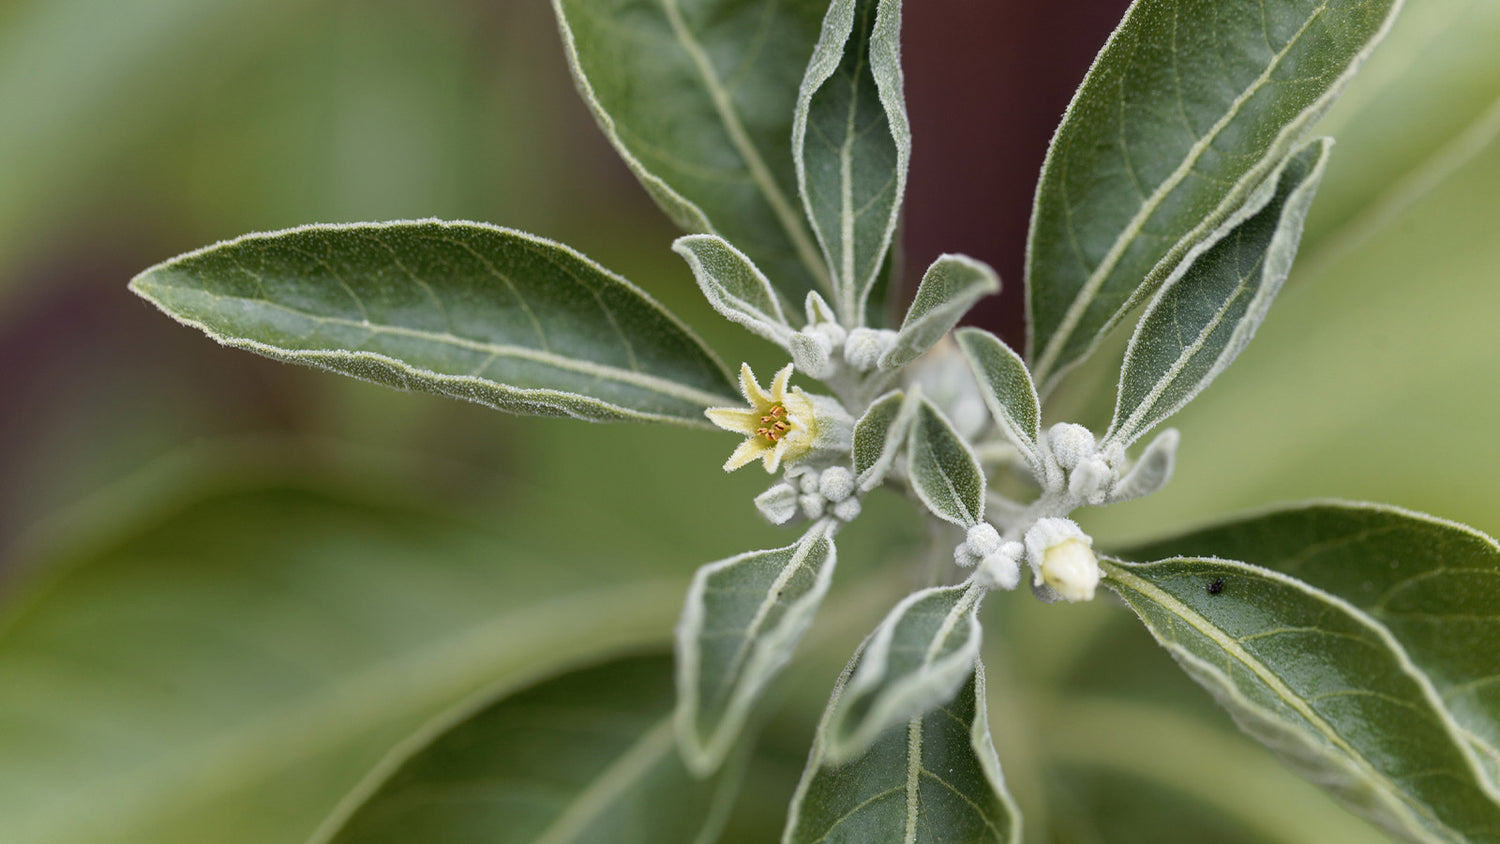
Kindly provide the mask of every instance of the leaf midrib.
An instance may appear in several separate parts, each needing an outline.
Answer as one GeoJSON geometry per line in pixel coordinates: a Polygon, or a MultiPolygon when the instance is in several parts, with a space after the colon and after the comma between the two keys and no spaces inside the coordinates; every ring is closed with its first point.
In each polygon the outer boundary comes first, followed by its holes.
{"type": "Polygon", "coordinates": [[[659,720],[592,780],[589,785],[570,801],[567,808],[533,840],[533,844],[565,844],[578,840],[578,836],[608,807],[611,802],[626,791],[636,778],[666,757],[675,747],[672,716],[669,714],[659,720]]]}
{"type": "MultiPolygon", "coordinates": [[[[1190,343],[1184,345],[1163,376],[1158,379],[1129,416],[1114,432],[1107,434],[1104,439],[1108,442],[1130,443],[1140,436],[1142,422],[1156,410],[1158,401],[1176,382],[1177,378],[1206,346],[1209,339],[1246,292],[1264,280],[1266,257],[1264,253],[1258,259],[1249,276],[1242,276],[1232,292],[1190,343]]],[[[1221,360],[1225,349],[1231,348],[1234,331],[1218,351],[1221,360]]]]}
{"type": "Polygon", "coordinates": [[[787,199],[741,121],[732,99],[720,80],[708,56],[684,21],[677,0],[659,0],[674,35],[692,63],[733,146],[745,162],[752,178],[771,207],[774,216],[791,241],[799,259],[818,284],[827,290],[829,283],[826,269],[799,216],[787,199]]]}
{"type": "MultiPolygon", "coordinates": [[[[316,314],[265,299],[230,295],[197,288],[158,284],[142,279],[135,283],[136,289],[170,298],[207,298],[217,301],[235,301],[286,312],[315,323],[341,326],[366,331],[372,336],[387,334],[486,353],[491,357],[478,370],[482,372],[496,358],[514,358],[540,363],[571,372],[626,384],[675,398],[708,406],[720,405],[734,400],[730,396],[711,393],[650,374],[563,356],[537,349],[475,340],[446,333],[316,314]]],[[[444,377],[466,377],[480,379],[478,374],[443,373],[414,366],[410,363],[373,350],[329,349],[300,349],[268,343],[247,336],[220,331],[199,320],[173,313],[174,317],[217,338],[228,338],[269,348],[291,355],[344,355],[371,354],[391,361],[413,372],[425,371],[444,377]]]]}
{"type": "MultiPolygon", "coordinates": [[[[1171,192],[1186,178],[1204,152],[1218,136],[1239,114],[1244,105],[1269,81],[1270,76],[1300,39],[1329,6],[1326,1],[1319,5],[1256,79],[1233,101],[1224,115],[1191,147],[1181,163],[1146,199],[1074,298],[1032,369],[1036,381],[1043,382],[1051,380],[1051,371],[1092,301],[1130,245],[1139,235],[1145,224],[1171,192]]],[[[1235,183],[1235,187],[1246,183],[1243,177],[1235,183]]]]}
{"type": "Polygon", "coordinates": [[[1276,674],[1196,611],[1153,584],[1130,573],[1121,565],[1101,560],[1110,577],[1147,597],[1207,638],[1250,671],[1315,729],[1359,767],[1367,782],[1374,783],[1389,797],[1394,797],[1399,804],[1417,811],[1447,829],[1446,825],[1400,790],[1387,785],[1389,779],[1373,767],[1367,758],[1339,735],[1325,719],[1309,707],[1303,699],[1286,686],[1276,674]]]}

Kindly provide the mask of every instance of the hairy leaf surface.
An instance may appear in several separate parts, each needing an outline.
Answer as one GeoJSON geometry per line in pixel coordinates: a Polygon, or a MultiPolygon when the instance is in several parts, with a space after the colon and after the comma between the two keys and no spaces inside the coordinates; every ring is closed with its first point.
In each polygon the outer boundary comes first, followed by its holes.
{"type": "Polygon", "coordinates": [[[931,402],[923,400],[916,410],[908,435],[907,449],[909,478],[913,490],[925,506],[938,517],[961,526],[970,527],[982,520],[984,513],[985,478],[977,458],[968,445],[942,413],[931,402]]]}
{"type": "Polygon", "coordinates": [[[1278,573],[1240,563],[1216,559],[1176,558],[1149,564],[1105,563],[1106,582],[1136,611],[1151,632],[1189,674],[1212,693],[1246,732],[1277,751],[1298,771],[1327,788],[1347,806],[1401,836],[1416,841],[1500,841],[1500,804],[1476,757],[1430,683],[1385,628],[1358,609],[1332,595],[1278,573]]]}
{"type": "Polygon", "coordinates": [[[865,753],[881,734],[952,700],[962,685],[972,676],[979,653],[982,632],[977,613],[984,590],[965,584],[935,587],[912,593],[895,606],[871,636],[842,695],[841,702],[824,737],[830,762],[845,762],[865,753]]]}
{"type": "Polygon", "coordinates": [[[319,225],[239,238],[175,258],[141,273],[130,288],[179,321],[198,328],[223,344],[392,386],[468,400],[510,412],[600,421],[630,419],[708,426],[702,411],[709,406],[737,403],[732,382],[712,353],[679,321],[639,289],[567,247],[523,233],[482,224],[422,221],[377,224],[319,225]]]}
{"type": "Polygon", "coordinates": [[[1122,368],[1113,420],[1105,439],[1127,446],[1182,408],[1224,371],[1250,342],[1291,270],[1306,216],[1325,167],[1331,142],[1326,138],[1309,144],[1292,157],[1279,175],[1275,194],[1267,205],[1203,251],[1185,258],[1179,275],[1167,281],[1148,306],[1133,335],[1122,368]]]}
{"type": "Polygon", "coordinates": [[[983,666],[979,662],[955,698],[924,716],[882,732],[864,754],[841,765],[832,765],[827,758],[829,718],[836,711],[858,654],[837,683],[789,812],[783,844],[882,842],[1006,844],[1021,841],[1020,814],[1005,787],[989,728],[983,666]]]}
{"type": "Polygon", "coordinates": [[[852,456],[855,471],[860,489],[868,491],[880,485],[889,471],[901,447],[905,445],[907,428],[916,407],[902,391],[897,390],[876,399],[856,423],[853,431],[852,456]]]}
{"type": "Polygon", "coordinates": [[[1040,181],[1029,239],[1027,277],[1029,323],[1028,356],[1039,384],[1048,387],[1060,373],[1085,356],[1131,307],[1153,293],[1191,248],[1223,224],[1295,147],[1309,126],[1327,109],[1392,21],[1400,0],[1290,0],[1280,3],[1187,3],[1180,0],[1137,0],[1106,45],[1073,100],[1051,144],[1040,181]]]}
{"type": "Polygon", "coordinates": [[[553,0],[568,57],[581,93],[609,140],[651,195],[676,224],[691,232],[721,234],[749,255],[794,303],[809,289],[826,285],[826,268],[796,202],[796,179],[789,140],[801,74],[816,41],[826,3],[817,0],[553,0]]]}
{"type": "Polygon", "coordinates": [[[674,242],[673,249],[687,260],[702,291],[716,311],[726,318],[743,326],[752,332],[786,348],[793,333],[786,319],[774,288],[748,257],[722,238],[715,235],[687,235],[674,242]]]}
{"type": "Polygon", "coordinates": [[[977,328],[963,328],[954,335],[969,364],[984,400],[1001,432],[1014,444],[1023,451],[1034,466],[1040,466],[1041,460],[1038,444],[1040,433],[1040,402],[1031,375],[1022,359],[1002,341],[987,331],[977,328]]]}
{"type": "Polygon", "coordinates": [[[943,255],[938,258],[924,274],[914,299],[900,328],[894,345],[880,358],[881,369],[896,369],[918,358],[946,335],[980,298],[1000,292],[1000,280],[994,270],[982,262],[960,255],[943,255]]]}
{"type": "Polygon", "coordinates": [[[756,701],[791,657],[828,590],[837,558],[829,520],[820,520],[795,544],[778,549],[746,553],[700,567],[692,583],[677,630],[677,736],[685,759],[694,770],[705,773],[716,769],[734,744],[756,701]]]}
{"type": "Polygon", "coordinates": [[[1491,645],[1500,641],[1500,548],[1492,538],[1463,525],[1387,506],[1336,502],[1316,502],[1243,518],[1131,550],[1127,555],[1137,559],[1213,554],[1286,573],[1350,602],[1387,628],[1429,679],[1488,771],[1491,782],[1500,785],[1500,648],[1491,645]]]}
{"type": "Polygon", "coordinates": [[[792,142],[799,188],[807,214],[827,262],[836,293],[835,307],[846,325],[863,324],[866,304],[878,279],[894,233],[905,188],[911,148],[910,129],[906,115],[900,59],[901,0],[835,0],[828,7],[821,34],[798,95],[792,142]]]}

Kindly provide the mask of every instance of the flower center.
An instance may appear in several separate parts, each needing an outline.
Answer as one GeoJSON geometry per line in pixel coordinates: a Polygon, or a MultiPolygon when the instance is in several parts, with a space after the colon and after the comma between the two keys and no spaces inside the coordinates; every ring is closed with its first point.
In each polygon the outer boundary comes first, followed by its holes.
{"type": "Polygon", "coordinates": [[[762,426],[756,429],[755,435],[762,438],[770,444],[774,444],[788,432],[789,426],[786,420],[786,409],[783,403],[777,402],[771,405],[760,418],[762,426]]]}

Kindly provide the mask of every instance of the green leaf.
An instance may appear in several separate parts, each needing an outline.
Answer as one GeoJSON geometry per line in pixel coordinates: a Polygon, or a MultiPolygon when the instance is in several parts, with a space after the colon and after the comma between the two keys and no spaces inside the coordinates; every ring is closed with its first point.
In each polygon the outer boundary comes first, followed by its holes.
{"type": "Polygon", "coordinates": [[[183,255],[141,273],[130,288],[179,321],[198,328],[223,344],[400,388],[464,399],[511,412],[599,421],[629,419],[708,426],[703,409],[739,402],[726,371],[689,329],[636,287],[565,246],[519,232],[481,224],[423,221],[330,226],[319,225],[244,237],[183,255]]]}
{"type": "Polygon", "coordinates": [[[916,407],[901,390],[895,390],[884,395],[871,404],[854,426],[852,448],[853,465],[860,489],[866,491],[872,490],[883,482],[906,438],[907,430],[916,407]]]}
{"type": "Polygon", "coordinates": [[[1500,648],[1480,645],[1500,638],[1500,548],[1493,539],[1466,526],[1391,507],[1339,502],[1319,502],[1253,515],[1129,551],[1136,558],[1213,554],[1272,569],[1307,582],[1346,601],[1365,612],[1389,630],[1431,682],[1489,774],[1490,781],[1500,787],[1500,648]]]}
{"type": "MultiPolygon", "coordinates": [[[[390,749],[430,719],[480,690],[527,683],[568,663],[665,641],[684,583],[644,567],[632,554],[528,553],[515,540],[525,529],[504,512],[480,520],[443,514],[359,477],[358,491],[284,480],[276,469],[273,478],[234,479],[217,475],[207,489],[177,490],[171,496],[134,494],[122,523],[47,561],[44,575],[10,601],[0,626],[0,838],[32,844],[235,844],[302,840],[390,749]]],[[[257,473],[277,462],[256,454],[257,473]]]]}
{"type": "Polygon", "coordinates": [[[896,369],[916,359],[947,334],[980,298],[1000,292],[1000,279],[994,270],[982,262],[960,255],[941,255],[926,271],[893,345],[882,357],[879,364],[882,369],[896,369]]]}
{"type": "Polygon", "coordinates": [[[715,839],[738,783],[740,770],[731,770],[709,779],[697,779],[682,763],[673,739],[671,659],[645,656],[620,659],[565,674],[476,708],[472,705],[444,717],[383,765],[368,784],[353,794],[354,803],[313,840],[344,844],[421,841],[425,844],[568,842],[684,844],[715,839]]]}
{"type": "Polygon", "coordinates": [[[797,543],[779,549],[746,553],[700,567],[692,582],[676,632],[678,701],[676,723],[678,742],[688,766],[703,775],[716,769],[735,743],[757,700],[791,657],[828,590],[837,559],[831,519],[817,521],[797,543]]]}
{"type": "Polygon", "coordinates": [[[1020,815],[1006,788],[990,735],[983,665],[976,662],[971,676],[951,702],[882,734],[864,755],[841,766],[830,766],[826,757],[830,714],[837,710],[842,692],[859,657],[858,653],[836,685],[789,812],[783,844],[812,844],[816,842],[910,842],[917,844],[960,842],[1004,844],[1021,840],[1020,815]]]}
{"type": "Polygon", "coordinates": [[[1104,439],[1126,447],[1187,404],[1232,363],[1252,339],[1291,270],[1307,213],[1325,168],[1332,141],[1323,139],[1310,143],[1291,158],[1281,172],[1272,201],[1214,243],[1204,242],[1183,260],[1176,275],[1166,281],[1146,309],[1132,337],[1123,363],[1112,424],[1104,439]]]}
{"type": "Polygon", "coordinates": [[[746,252],[794,302],[813,287],[827,287],[826,269],[794,198],[796,180],[789,140],[801,71],[816,42],[825,4],[819,0],[661,0],[647,4],[632,0],[552,0],[578,89],[610,142],[663,210],[687,231],[720,234],[746,252]]]}
{"type": "Polygon", "coordinates": [[[715,235],[687,235],[674,242],[672,249],[687,260],[704,295],[716,311],[726,318],[743,326],[752,332],[786,348],[794,332],[788,323],[775,291],[765,277],[749,258],[722,238],[715,235]]]}
{"type": "Polygon", "coordinates": [[[1309,126],[1324,113],[1391,23],[1399,0],[1293,0],[1273,5],[1208,3],[1184,4],[1171,0],[1137,0],[1097,59],[1064,116],[1044,164],[1029,237],[1027,280],[1029,323],[1028,356],[1038,382],[1046,387],[1094,348],[1105,333],[1165,280],[1190,249],[1226,222],[1299,143],[1309,126]]]}
{"type": "Polygon", "coordinates": [[[908,433],[907,447],[909,480],[916,495],[931,512],[945,520],[964,527],[972,527],[980,522],[984,515],[985,478],[976,456],[938,408],[924,398],[917,409],[908,433]]]}
{"type": "Polygon", "coordinates": [[[909,166],[911,139],[904,101],[900,51],[901,0],[835,0],[830,5],[798,95],[791,137],[798,183],[806,212],[827,262],[836,292],[836,307],[845,325],[863,325],[866,305],[879,276],[896,227],[909,166]]]}
{"type": "Polygon", "coordinates": [[[1281,753],[1297,770],[1325,787],[1352,809],[1407,839],[1418,841],[1494,840],[1500,833],[1500,801],[1429,681],[1415,668],[1390,633],[1364,613],[1336,597],[1284,575],[1240,563],[1216,559],[1176,558],[1150,564],[1103,563],[1110,587],[1120,594],[1185,670],[1216,697],[1246,732],[1281,753]]]}
{"type": "Polygon", "coordinates": [[[875,630],[841,696],[841,702],[825,735],[827,757],[832,765],[847,762],[865,753],[880,735],[949,702],[972,675],[979,655],[982,631],[977,615],[985,589],[968,583],[951,586],[935,587],[912,593],[895,606],[875,630]]]}
{"type": "Polygon", "coordinates": [[[1027,456],[1034,468],[1042,465],[1038,444],[1040,433],[1040,402],[1031,375],[1022,359],[1001,340],[985,330],[977,328],[965,328],[958,331],[955,337],[971,368],[985,402],[1001,432],[1027,456]]]}

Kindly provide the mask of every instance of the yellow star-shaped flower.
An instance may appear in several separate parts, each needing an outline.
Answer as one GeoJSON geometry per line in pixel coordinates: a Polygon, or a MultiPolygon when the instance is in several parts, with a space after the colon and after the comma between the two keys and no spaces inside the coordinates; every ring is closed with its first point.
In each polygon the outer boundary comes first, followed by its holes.
{"type": "Polygon", "coordinates": [[[782,462],[791,462],[810,451],[816,432],[813,403],[800,388],[787,388],[794,367],[789,363],[774,375],[769,391],[761,389],[748,363],[742,365],[740,372],[740,388],[751,408],[711,408],[706,411],[707,416],[716,426],[747,436],[724,464],[725,471],[733,471],[759,458],[769,473],[775,473],[782,462]]]}

